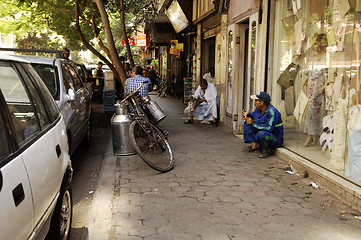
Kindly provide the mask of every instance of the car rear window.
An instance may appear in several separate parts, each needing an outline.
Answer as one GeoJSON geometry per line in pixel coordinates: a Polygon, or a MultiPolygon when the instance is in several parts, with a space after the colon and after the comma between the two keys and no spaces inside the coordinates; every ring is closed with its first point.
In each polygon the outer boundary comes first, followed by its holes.
{"type": "Polygon", "coordinates": [[[16,139],[20,147],[23,145],[40,131],[40,127],[36,116],[36,112],[31,100],[18,72],[17,72],[15,67],[11,63],[5,62],[0,62],[0,88],[9,110],[15,130],[16,139]]]}
{"type": "Polygon", "coordinates": [[[44,82],[55,100],[59,100],[60,98],[59,87],[59,83],[58,79],[57,70],[55,66],[48,65],[44,64],[32,63],[32,65],[44,82]]]}

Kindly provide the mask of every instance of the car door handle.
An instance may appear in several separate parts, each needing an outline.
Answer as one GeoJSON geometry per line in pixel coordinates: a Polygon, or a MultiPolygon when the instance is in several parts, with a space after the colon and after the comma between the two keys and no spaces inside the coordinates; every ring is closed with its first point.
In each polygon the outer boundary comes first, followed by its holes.
{"type": "Polygon", "coordinates": [[[3,185],[3,177],[1,171],[0,172],[0,193],[3,185]]]}
{"type": "Polygon", "coordinates": [[[57,144],[55,150],[56,148],[57,157],[59,158],[61,155],[61,149],[59,144],[57,144]]]}
{"type": "Polygon", "coordinates": [[[25,199],[25,195],[23,187],[21,182],[16,188],[14,188],[12,192],[14,201],[16,207],[25,199]]]}

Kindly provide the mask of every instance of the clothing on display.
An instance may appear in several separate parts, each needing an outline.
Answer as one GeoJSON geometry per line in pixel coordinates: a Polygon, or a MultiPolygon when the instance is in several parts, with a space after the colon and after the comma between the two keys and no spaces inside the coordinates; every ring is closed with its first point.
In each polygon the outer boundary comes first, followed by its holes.
{"type": "Polygon", "coordinates": [[[314,70],[309,73],[308,78],[307,85],[306,94],[309,100],[309,102],[306,113],[305,123],[306,133],[309,135],[315,135],[320,136],[322,132],[322,120],[325,115],[325,106],[324,93],[318,93],[323,87],[325,83],[326,76],[324,68],[319,70],[314,70]]]}
{"type": "Polygon", "coordinates": [[[355,105],[350,108],[349,115],[350,115],[348,123],[348,129],[349,133],[348,140],[348,167],[345,173],[346,177],[351,177],[357,181],[361,182],[361,105],[355,105]]]}
{"type": "Polygon", "coordinates": [[[348,117],[348,109],[347,111],[349,101],[349,97],[352,97],[355,93],[355,89],[351,89],[349,94],[346,94],[346,97],[344,99],[340,99],[337,105],[335,113],[335,122],[333,147],[333,151],[332,151],[330,163],[333,168],[337,170],[345,170],[345,160],[346,146],[347,136],[346,125],[348,117]]]}
{"type": "Polygon", "coordinates": [[[321,148],[324,152],[327,148],[330,152],[332,152],[333,144],[334,129],[335,123],[335,118],[333,113],[332,115],[328,115],[323,118],[323,132],[321,135],[319,140],[321,148]]]}
{"type": "Polygon", "coordinates": [[[306,111],[309,101],[305,93],[301,90],[298,97],[294,111],[294,116],[299,123],[302,124],[304,121],[304,119],[306,111]]]}

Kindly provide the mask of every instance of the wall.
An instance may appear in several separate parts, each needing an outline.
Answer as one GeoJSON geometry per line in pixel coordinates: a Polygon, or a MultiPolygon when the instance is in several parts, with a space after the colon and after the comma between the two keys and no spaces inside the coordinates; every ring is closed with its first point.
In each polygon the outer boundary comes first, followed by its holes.
{"type": "Polygon", "coordinates": [[[229,6],[228,17],[228,24],[232,24],[237,21],[238,21],[245,16],[249,15],[250,12],[254,12],[259,10],[258,9],[260,4],[260,0],[230,0],[229,6]]]}

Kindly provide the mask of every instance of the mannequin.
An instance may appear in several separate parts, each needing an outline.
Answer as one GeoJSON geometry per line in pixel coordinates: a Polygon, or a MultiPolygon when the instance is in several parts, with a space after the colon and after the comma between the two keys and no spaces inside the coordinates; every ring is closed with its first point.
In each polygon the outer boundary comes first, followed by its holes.
{"type": "Polygon", "coordinates": [[[324,69],[314,68],[318,63],[325,64],[325,60],[327,43],[327,39],[325,34],[315,34],[314,38],[315,40],[313,45],[311,48],[314,53],[309,63],[313,69],[309,73],[303,84],[303,89],[306,85],[306,94],[309,100],[306,114],[305,125],[305,132],[307,133],[307,137],[304,143],[304,147],[310,146],[316,141],[315,136],[319,136],[322,132],[322,120],[325,115],[325,108],[324,89],[327,71],[324,69]]]}

